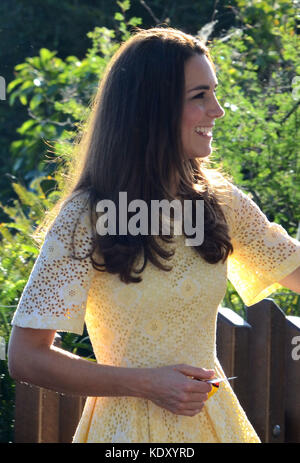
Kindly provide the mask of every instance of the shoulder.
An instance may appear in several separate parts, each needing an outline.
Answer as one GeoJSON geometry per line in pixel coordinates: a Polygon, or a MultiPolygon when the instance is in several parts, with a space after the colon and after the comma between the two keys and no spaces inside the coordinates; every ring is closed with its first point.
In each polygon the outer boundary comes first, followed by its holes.
{"type": "Polygon", "coordinates": [[[66,198],[65,198],[61,204],[59,213],[62,213],[63,210],[65,215],[69,212],[78,213],[81,211],[89,210],[90,208],[90,194],[88,190],[79,190],[72,193],[66,198]]]}
{"type": "Polygon", "coordinates": [[[212,176],[210,176],[208,180],[210,190],[216,199],[224,214],[227,224],[228,224],[231,237],[235,235],[237,228],[241,222],[250,222],[256,219],[261,220],[262,213],[256,203],[252,199],[251,195],[245,191],[241,187],[234,183],[232,179],[228,178],[219,172],[214,172],[212,176]]]}
{"type": "Polygon", "coordinates": [[[252,198],[252,194],[248,192],[241,186],[237,184],[233,183],[233,180],[229,178],[218,172],[211,176],[208,180],[210,191],[214,194],[217,199],[219,204],[228,212],[230,211],[232,212],[244,208],[248,209],[250,205],[254,208],[260,209],[259,208],[252,198]]]}
{"type": "Polygon", "coordinates": [[[46,239],[53,241],[53,239],[61,243],[75,246],[75,248],[81,248],[85,252],[90,249],[93,241],[93,230],[91,214],[90,195],[88,191],[76,191],[64,200],[61,204],[58,212],[47,234],[46,239]]]}
{"type": "Polygon", "coordinates": [[[207,170],[206,175],[207,180],[208,184],[208,190],[211,195],[215,197],[219,204],[222,208],[223,212],[227,215],[232,207],[237,188],[233,183],[231,179],[228,178],[223,174],[217,171],[212,170],[212,171],[207,170]]]}
{"type": "Polygon", "coordinates": [[[87,216],[90,211],[90,195],[88,191],[84,191],[80,190],[72,193],[60,203],[53,225],[54,227],[63,223],[76,223],[79,219],[81,222],[83,218],[87,216]]]}

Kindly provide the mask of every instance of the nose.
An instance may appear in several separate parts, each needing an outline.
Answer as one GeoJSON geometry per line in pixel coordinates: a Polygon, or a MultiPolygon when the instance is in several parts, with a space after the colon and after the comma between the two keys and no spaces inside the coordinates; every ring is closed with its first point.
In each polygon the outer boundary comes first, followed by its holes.
{"type": "Polygon", "coordinates": [[[220,118],[224,117],[225,113],[225,111],[223,108],[220,104],[217,98],[215,97],[214,105],[207,110],[208,116],[212,118],[220,118]]]}

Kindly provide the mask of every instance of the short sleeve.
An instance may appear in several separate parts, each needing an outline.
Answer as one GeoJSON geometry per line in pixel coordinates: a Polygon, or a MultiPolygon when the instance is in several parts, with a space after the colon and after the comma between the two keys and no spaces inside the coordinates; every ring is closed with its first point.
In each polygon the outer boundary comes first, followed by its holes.
{"type": "Polygon", "coordinates": [[[300,266],[300,242],[289,236],[285,229],[279,224],[270,222],[254,201],[240,189],[230,183],[231,190],[229,207],[226,214],[230,230],[231,239],[234,251],[228,258],[228,277],[247,306],[253,305],[282,287],[278,282],[290,274],[300,266]]]}
{"type": "Polygon", "coordinates": [[[86,257],[92,249],[92,231],[91,227],[87,192],[79,192],[63,204],[53,224],[47,233],[38,257],[34,265],[27,283],[22,294],[11,324],[24,327],[71,332],[83,334],[85,313],[89,289],[93,278],[94,270],[90,257],[86,257]]]}

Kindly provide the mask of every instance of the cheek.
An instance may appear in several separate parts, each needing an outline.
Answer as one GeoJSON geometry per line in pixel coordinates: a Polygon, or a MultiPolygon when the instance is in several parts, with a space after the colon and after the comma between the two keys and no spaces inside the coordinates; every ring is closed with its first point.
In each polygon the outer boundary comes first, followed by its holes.
{"type": "Polygon", "coordinates": [[[204,111],[202,107],[198,105],[193,104],[195,105],[190,105],[186,107],[183,113],[183,126],[185,130],[192,128],[198,124],[203,118],[204,111]]]}

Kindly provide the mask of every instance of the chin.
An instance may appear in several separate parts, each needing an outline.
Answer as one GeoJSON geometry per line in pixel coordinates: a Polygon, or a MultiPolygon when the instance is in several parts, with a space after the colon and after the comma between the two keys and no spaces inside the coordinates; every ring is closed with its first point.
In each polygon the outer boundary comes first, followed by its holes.
{"type": "Polygon", "coordinates": [[[203,158],[207,157],[211,154],[212,150],[211,149],[204,152],[196,153],[195,153],[189,156],[189,159],[199,158],[203,158]]]}
{"type": "Polygon", "coordinates": [[[212,146],[208,145],[210,146],[203,146],[193,149],[189,150],[187,155],[186,153],[185,155],[186,159],[207,158],[213,151],[212,146]]]}

